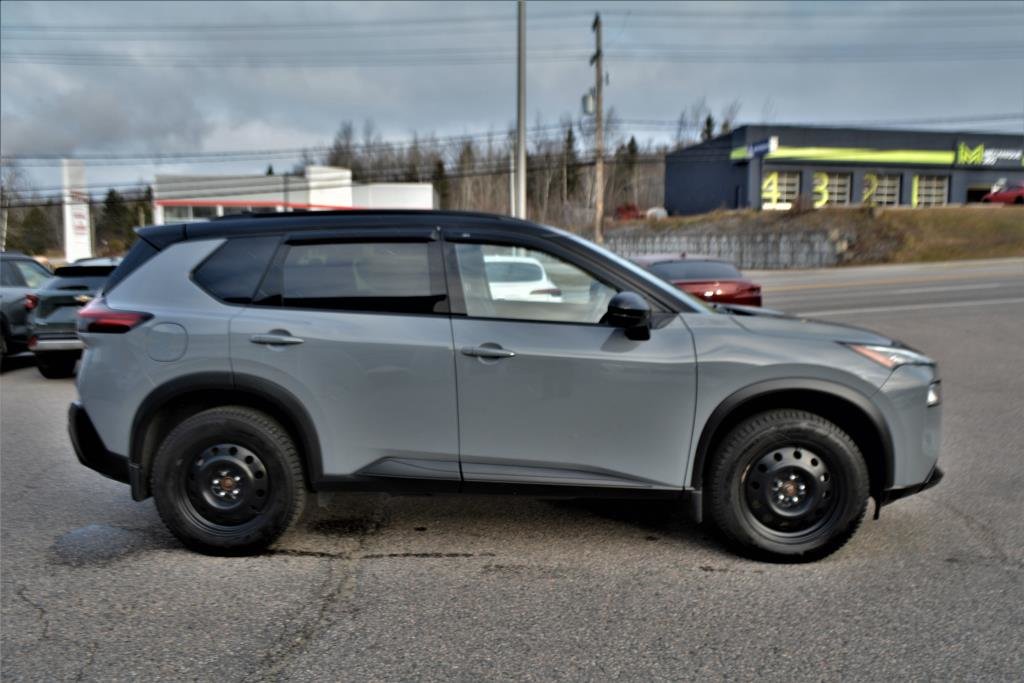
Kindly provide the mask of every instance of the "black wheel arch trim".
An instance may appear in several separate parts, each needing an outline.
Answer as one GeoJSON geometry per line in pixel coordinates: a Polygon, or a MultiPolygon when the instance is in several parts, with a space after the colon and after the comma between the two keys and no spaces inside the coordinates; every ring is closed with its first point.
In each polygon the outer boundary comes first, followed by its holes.
{"type": "Polygon", "coordinates": [[[832,381],[810,378],[792,379],[777,379],[761,381],[738,390],[728,396],[717,406],[703,426],[695,454],[689,484],[694,489],[702,489],[706,463],[711,455],[710,451],[720,428],[733,413],[751,401],[775,394],[804,391],[826,394],[853,404],[865,414],[877,432],[882,448],[882,461],[884,465],[883,490],[892,489],[894,472],[894,455],[891,431],[881,411],[866,395],[854,389],[832,381]]]}
{"type": "MultiPolygon", "coordinates": [[[[317,490],[319,483],[323,481],[322,454],[319,438],[312,419],[298,398],[288,390],[275,383],[256,376],[227,372],[202,372],[180,376],[153,389],[142,402],[133,419],[129,455],[129,466],[132,470],[130,479],[133,500],[141,501],[150,496],[148,476],[151,462],[145,461],[145,436],[154,415],[176,398],[198,391],[226,390],[249,395],[281,412],[297,433],[305,472],[311,489],[317,490]]],[[[282,417],[272,413],[271,417],[282,417]]]]}

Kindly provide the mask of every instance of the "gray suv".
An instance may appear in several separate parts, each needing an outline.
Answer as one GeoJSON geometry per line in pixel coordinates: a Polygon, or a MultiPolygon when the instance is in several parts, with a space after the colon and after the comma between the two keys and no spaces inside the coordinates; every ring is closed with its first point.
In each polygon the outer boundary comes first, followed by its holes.
{"type": "Polygon", "coordinates": [[[187,546],[207,553],[246,553],[264,549],[298,518],[308,492],[328,490],[522,492],[543,496],[664,497],[686,503],[698,519],[708,518],[730,545],[752,556],[800,561],[821,557],[840,547],[858,528],[871,495],[878,507],[939,482],[940,392],[935,362],[898,342],[868,331],[738,307],[709,307],[630,263],[570,233],[522,221],[485,214],[401,211],[352,211],[233,216],[204,223],[147,227],[97,299],[79,312],[79,332],[86,348],[69,417],[71,438],[81,463],[130,486],[135,501],[152,496],[166,525],[187,546]],[[492,282],[495,264],[514,256],[541,263],[549,281],[541,293],[492,282]]]}

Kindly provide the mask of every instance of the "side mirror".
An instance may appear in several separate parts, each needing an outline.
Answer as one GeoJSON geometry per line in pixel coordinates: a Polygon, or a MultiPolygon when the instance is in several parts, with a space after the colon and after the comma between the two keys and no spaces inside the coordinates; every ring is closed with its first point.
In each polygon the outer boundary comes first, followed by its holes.
{"type": "Polygon", "coordinates": [[[640,341],[650,339],[650,321],[651,311],[648,302],[636,292],[624,291],[615,295],[609,303],[605,318],[605,322],[613,326],[623,328],[628,339],[640,341]]]}

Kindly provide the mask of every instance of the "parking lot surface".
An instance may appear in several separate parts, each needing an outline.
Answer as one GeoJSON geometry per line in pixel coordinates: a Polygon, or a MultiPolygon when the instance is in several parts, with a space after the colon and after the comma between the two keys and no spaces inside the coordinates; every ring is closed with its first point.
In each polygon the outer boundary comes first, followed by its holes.
{"type": "Polygon", "coordinates": [[[935,489],[887,507],[839,553],[812,565],[767,565],[733,556],[673,503],[550,501],[513,497],[401,497],[344,494],[320,501],[299,527],[265,555],[247,558],[210,558],[183,550],[161,525],[151,501],[133,503],[126,488],[78,465],[65,433],[65,409],[75,392],[73,382],[44,380],[24,356],[6,361],[0,385],[0,504],[2,535],[2,673],[4,680],[143,680],[626,679],[762,678],[772,680],[913,678],[1019,680],[1024,667],[1024,430],[1024,260],[968,263],[751,274],[766,285],[766,306],[877,329],[927,352],[939,361],[945,394],[942,466],[947,478],[935,489]]]}

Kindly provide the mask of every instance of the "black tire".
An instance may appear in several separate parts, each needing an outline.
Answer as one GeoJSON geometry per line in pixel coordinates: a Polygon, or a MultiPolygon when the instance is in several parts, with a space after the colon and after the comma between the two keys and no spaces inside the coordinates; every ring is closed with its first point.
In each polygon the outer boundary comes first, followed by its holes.
{"type": "Polygon", "coordinates": [[[297,521],[305,505],[306,492],[300,459],[292,439],[277,421],[257,410],[239,406],[226,406],[207,410],[190,417],[174,428],[162,442],[154,458],[151,475],[151,487],[159,514],[170,531],[189,548],[204,553],[218,555],[238,555],[256,553],[266,548],[297,521]]]}
{"type": "Polygon", "coordinates": [[[43,376],[48,379],[60,379],[72,377],[75,373],[75,368],[79,358],[80,354],[76,352],[67,353],[63,352],[49,352],[47,353],[40,353],[35,355],[36,367],[43,376]]]}
{"type": "Polygon", "coordinates": [[[720,444],[711,462],[705,482],[709,516],[726,541],[748,556],[773,561],[801,562],[819,559],[839,549],[855,533],[865,514],[869,492],[869,476],[864,459],[852,438],[833,423],[815,414],[799,410],[781,409],[764,412],[748,418],[733,428],[720,444]]]}

